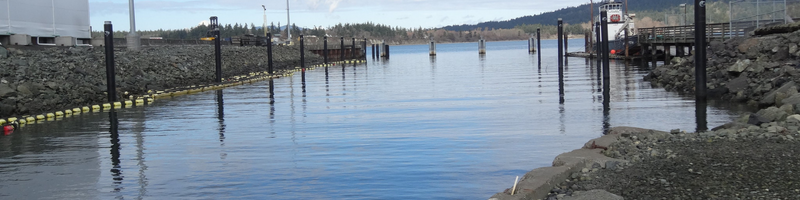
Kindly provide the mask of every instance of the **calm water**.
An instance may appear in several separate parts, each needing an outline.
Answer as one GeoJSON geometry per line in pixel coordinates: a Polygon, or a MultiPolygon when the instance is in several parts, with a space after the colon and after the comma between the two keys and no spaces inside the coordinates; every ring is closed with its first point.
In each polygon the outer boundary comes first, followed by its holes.
{"type": "MultiPolygon", "coordinates": [[[[158,101],[149,106],[121,110],[116,113],[118,121],[112,124],[109,113],[85,114],[65,120],[27,127],[9,136],[0,136],[0,199],[109,199],[113,198],[196,199],[484,199],[512,185],[515,177],[537,167],[549,166],[556,155],[579,147],[588,140],[602,135],[605,126],[635,126],[666,130],[677,128],[692,130],[696,129],[695,105],[692,99],[652,87],[641,79],[649,68],[612,61],[612,84],[610,110],[604,114],[602,95],[593,61],[571,57],[565,74],[566,102],[559,105],[555,45],[555,41],[545,41],[541,69],[536,57],[527,53],[525,41],[487,43],[488,55],[477,55],[477,44],[440,44],[436,59],[428,58],[427,46],[393,46],[391,60],[358,65],[338,66],[306,72],[305,84],[301,74],[274,80],[276,104],[270,105],[268,81],[158,101]]],[[[708,126],[713,127],[729,121],[739,112],[729,108],[708,107],[708,126]]],[[[578,44],[569,48],[578,51],[578,44]]],[[[570,43],[583,44],[579,39],[570,43]]]]}

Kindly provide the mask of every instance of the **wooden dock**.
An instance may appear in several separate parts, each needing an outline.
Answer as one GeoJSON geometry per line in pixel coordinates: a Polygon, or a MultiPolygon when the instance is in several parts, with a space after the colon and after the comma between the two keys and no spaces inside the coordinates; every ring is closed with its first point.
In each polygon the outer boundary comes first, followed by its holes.
{"type": "MultiPolygon", "coordinates": [[[[615,60],[637,60],[644,59],[649,57],[638,55],[629,56],[621,55],[611,54],[610,53],[609,58],[615,60]]],[[[588,52],[570,52],[565,54],[568,57],[573,57],[592,58],[597,58],[596,54],[588,52]]]]}

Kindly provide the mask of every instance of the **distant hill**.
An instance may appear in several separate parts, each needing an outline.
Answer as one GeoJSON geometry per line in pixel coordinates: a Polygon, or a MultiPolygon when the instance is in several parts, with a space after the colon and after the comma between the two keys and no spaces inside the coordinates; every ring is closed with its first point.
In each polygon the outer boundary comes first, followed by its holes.
{"type": "MultiPolygon", "coordinates": [[[[557,25],[557,18],[562,18],[564,23],[573,24],[578,24],[590,21],[590,5],[587,3],[579,6],[560,9],[555,11],[547,12],[536,15],[526,16],[504,21],[492,21],[469,25],[455,25],[443,27],[443,29],[453,31],[465,31],[474,30],[480,28],[505,29],[512,29],[519,25],[528,24],[557,25]]],[[[628,0],[629,13],[646,12],[653,13],[676,8],[679,4],[686,3],[693,6],[693,0],[676,0],[672,1],[654,0],[628,0]]],[[[711,2],[722,2],[726,3],[731,0],[712,0],[711,2]]],[[[599,0],[595,0],[595,12],[598,5],[599,0]]]]}

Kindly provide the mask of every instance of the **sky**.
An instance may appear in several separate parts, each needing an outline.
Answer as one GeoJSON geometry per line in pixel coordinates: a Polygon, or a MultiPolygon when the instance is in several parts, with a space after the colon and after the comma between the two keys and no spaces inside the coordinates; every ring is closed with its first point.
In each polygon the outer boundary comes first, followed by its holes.
{"type": "MultiPolygon", "coordinates": [[[[327,27],[340,23],[361,23],[368,22],[408,28],[435,28],[449,25],[472,24],[487,21],[507,20],[528,15],[533,15],[588,3],[590,0],[506,0],[502,1],[490,0],[289,0],[291,23],[310,28],[317,26],[327,27]]],[[[287,0],[134,0],[137,30],[180,29],[197,26],[202,21],[207,21],[210,16],[217,16],[221,24],[247,23],[262,26],[264,11],[262,5],[266,5],[267,25],[271,23],[285,25],[287,20],[286,10],[287,0]]],[[[116,30],[129,30],[128,0],[89,0],[91,25],[97,29],[102,29],[104,21],[112,21],[116,30]]]]}

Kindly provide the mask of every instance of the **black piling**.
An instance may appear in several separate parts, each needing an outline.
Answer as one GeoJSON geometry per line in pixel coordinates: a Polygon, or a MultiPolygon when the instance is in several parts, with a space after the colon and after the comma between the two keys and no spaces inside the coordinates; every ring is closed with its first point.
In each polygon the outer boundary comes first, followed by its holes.
{"type": "Polygon", "coordinates": [[[557,29],[558,47],[558,69],[559,91],[559,102],[563,104],[564,102],[564,92],[565,94],[564,87],[564,55],[563,26],[563,22],[561,18],[559,18],[557,23],[558,25],[557,29]]]}
{"type": "Polygon", "coordinates": [[[304,39],[304,35],[301,34],[299,37],[300,49],[300,62],[301,68],[304,74],[305,68],[305,61],[304,56],[305,58],[304,39]]]}
{"type": "Polygon", "coordinates": [[[353,36],[352,40],[351,53],[351,59],[356,59],[356,46],[355,39],[353,36]]]}
{"type": "Polygon", "coordinates": [[[328,40],[327,36],[324,36],[324,42],[323,46],[324,46],[323,54],[324,60],[324,64],[327,64],[328,62],[328,53],[329,55],[328,48],[328,43],[327,39],[328,40]]]}
{"type": "Polygon", "coordinates": [[[215,68],[216,74],[215,81],[218,83],[222,82],[222,67],[221,46],[221,42],[220,31],[218,25],[218,19],[216,16],[212,16],[211,18],[210,16],[210,22],[211,26],[213,29],[214,40],[215,50],[215,58],[216,70],[215,68]]]}
{"type": "Polygon", "coordinates": [[[695,53],[695,68],[696,98],[700,99],[704,99],[707,97],[706,90],[707,85],[706,82],[706,65],[707,61],[706,54],[707,47],[706,40],[706,12],[705,1],[699,0],[695,0],[695,22],[695,46],[696,44],[695,53]]]}
{"type": "Polygon", "coordinates": [[[602,91],[603,97],[603,134],[608,134],[611,128],[610,123],[610,87],[608,83],[607,84],[605,79],[604,81],[603,88],[603,93],[602,91]]]}
{"type": "Polygon", "coordinates": [[[603,52],[602,46],[601,33],[601,26],[599,21],[595,23],[595,40],[596,44],[594,45],[595,51],[594,57],[595,55],[597,65],[596,65],[598,73],[598,78],[602,72],[602,53],[600,52],[603,52]]]}
{"type": "MultiPolygon", "coordinates": [[[[608,41],[609,36],[607,31],[608,29],[608,25],[607,10],[602,9],[600,15],[601,13],[600,32],[600,38],[599,42],[602,56],[600,59],[602,59],[603,91],[604,117],[604,118],[608,118],[610,110],[610,102],[611,98],[610,91],[610,62],[609,64],[610,54],[609,56],[610,51],[608,41]]],[[[605,126],[609,122],[604,122],[604,131],[608,130],[605,126]]],[[[607,121],[610,119],[603,119],[607,121]]],[[[607,135],[607,132],[603,133],[607,135]]]]}
{"type": "MultiPolygon", "coordinates": [[[[267,41],[267,49],[268,67],[268,71],[270,75],[274,73],[273,66],[273,62],[272,47],[273,49],[272,41],[272,37],[271,33],[268,33],[267,36],[269,38],[267,41]]],[[[272,85],[269,86],[272,87],[272,85]]]]}
{"type": "Polygon", "coordinates": [[[363,60],[367,61],[367,40],[365,37],[362,42],[362,56],[363,60]]]}
{"type": "Polygon", "coordinates": [[[344,41],[344,37],[340,37],[340,61],[344,61],[345,59],[345,52],[344,41]]]}
{"type": "MultiPolygon", "coordinates": [[[[657,46],[654,44],[652,44],[651,46],[652,60],[651,58],[653,67],[656,67],[657,61],[657,46]]],[[[653,26],[651,30],[650,36],[648,37],[652,37],[653,40],[656,40],[655,30],[655,26],[653,26]]]]}
{"type": "Polygon", "coordinates": [[[429,56],[436,56],[436,45],[435,40],[431,39],[429,42],[429,56]]]}
{"type": "Polygon", "coordinates": [[[374,44],[371,45],[372,54],[372,58],[375,59],[376,57],[376,45],[374,44]]]}
{"type": "Polygon", "coordinates": [[[386,59],[389,59],[390,55],[390,47],[389,45],[385,45],[385,51],[386,59]]]}
{"type": "MultiPolygon", "coordinates": [[[[608,32],[607,33],[608,27],[607,12],[604,8],[602,11],[601,9],[601,26],[602,52],[601,52],[603,56],[601,59],[602,59],[603,67],[603,71],[602,69],[603,75],[604,83],[607,83],[604,81],[610,79],[610,74],[609,67],[610,69],[609,56],[609,55],[608,37],[609,39],[608,32]]],[[[606,85],[608,84],[603,84],[606,85]]]]}
{"type": "Polygon", "coordinates": [[[537,28],[536,32],[537,36],[536,35],[537,47],[537,53],[538,59],[537,57],[539,69],[541,66],[541,51],[542,53],[541,44],[541,33],[540,29],[537,28]]]}
{"type": "Polygon", "coordinates": [[[696,128],[696,132],[704,132],[708,130],[707,111],[707,99],[705,98],[697,98],[696,102],[696,123],[697,127],[696,128]]]}
{"type": "Polygon", "coordinates": [[[563,33],[564,50],[564,55],[562,55],[566,57],[568,53],[568,48],[569,40],[568,42],[569,37],[569,33],[563,33]]]}
{"type": "Polygon", "coordinates": [[[115,80],[115,62],[113,42],[113,32],[114,34],[113,27],[111,21],[105,21],[104,28],[105,38],[105,48],[107,83],[107,94],[108,102],[114,102],[117,100],[115,80]]]}

